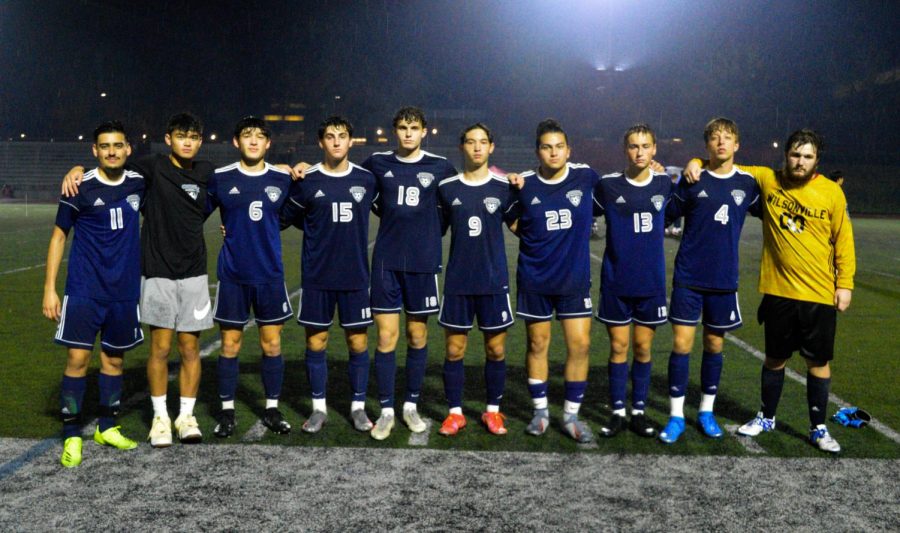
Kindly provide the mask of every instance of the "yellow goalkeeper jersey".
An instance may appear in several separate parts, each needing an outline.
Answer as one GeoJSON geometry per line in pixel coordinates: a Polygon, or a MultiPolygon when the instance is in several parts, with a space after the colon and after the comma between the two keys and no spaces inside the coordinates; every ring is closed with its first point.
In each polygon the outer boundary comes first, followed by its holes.
{"type": "Polygon", "coordinates": [[[777,174],[767,167],[739,166],[756,177],[761,190],[760,206],[762,210],[763,230],[763,246],[759,282],[759,292],[799,300],[833,305],[835,288],[852,289],[856,266],[852,226],[847,210],[846,199],[841,187],[821,175],[817,175],[805,184],[794,186],[782,182],[777,174]]]}

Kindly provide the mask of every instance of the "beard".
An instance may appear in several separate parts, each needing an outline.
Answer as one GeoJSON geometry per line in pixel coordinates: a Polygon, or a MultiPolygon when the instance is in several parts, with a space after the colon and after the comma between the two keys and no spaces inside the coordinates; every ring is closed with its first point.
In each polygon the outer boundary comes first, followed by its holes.
{"type": "Polygon", "coordinates": [[[800,171],[796,171],[790,168],[786,167],[783,172],[783,175],[790,181],[797,184],[808,182],[815,174],[815,168],[807,170],[800,171]]]}

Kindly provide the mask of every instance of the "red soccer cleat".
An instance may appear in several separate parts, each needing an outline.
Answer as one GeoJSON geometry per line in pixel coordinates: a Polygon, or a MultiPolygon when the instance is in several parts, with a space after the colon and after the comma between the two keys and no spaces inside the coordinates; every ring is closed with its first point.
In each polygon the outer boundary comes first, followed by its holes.
{"type": "Polygon", "coordinates": [[[505,416],[499,412],[483,412],[481,419],[490,433],[497,435],[504,435],[508,432],[504,424],[505,420],[505,416]]]}
{"type": "Polygon", "coordinates": [[[459,431],[465,427],[467,423],[465,417],[462,415],[452,413],[447,416],[438,432],[442,435],[447,436],[451,436],[456,435],[459,431]]]}

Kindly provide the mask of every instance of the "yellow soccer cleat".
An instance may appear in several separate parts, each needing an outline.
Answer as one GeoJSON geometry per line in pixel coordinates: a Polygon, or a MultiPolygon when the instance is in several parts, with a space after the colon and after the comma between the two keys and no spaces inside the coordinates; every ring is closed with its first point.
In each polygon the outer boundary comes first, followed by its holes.
{"type": "Polygon", "coordinates": [[[81,437],[70,437],[64,440],[64,447],[60,462],[64,467],[71,468],[80,465],[82,458],[82,451],[83,441],[81,437]]]}
{"type": "Polygon", "coordinates": [[[138,446],[137,442],[128,438],[121,434],[120,430],[120,426],[114,426],[101,433],[98,427],[95,429],[94,440],[97,444],[109,446],[122,450],[130,450],[135,448],[138,446]]]}

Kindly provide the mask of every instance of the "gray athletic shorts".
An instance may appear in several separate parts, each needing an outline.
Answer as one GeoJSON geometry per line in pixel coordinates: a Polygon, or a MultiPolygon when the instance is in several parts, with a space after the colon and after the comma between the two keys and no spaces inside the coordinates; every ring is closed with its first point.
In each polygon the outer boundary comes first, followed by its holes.
{"type": "Polygon", "coordinates": [[[213,321],[207,274],[180,280],[174,280],[163,278],[142,278],[140,305],[141,322],[148,325],[175,330],[181,332],[194,332],[213,328],[213,321]]]}

